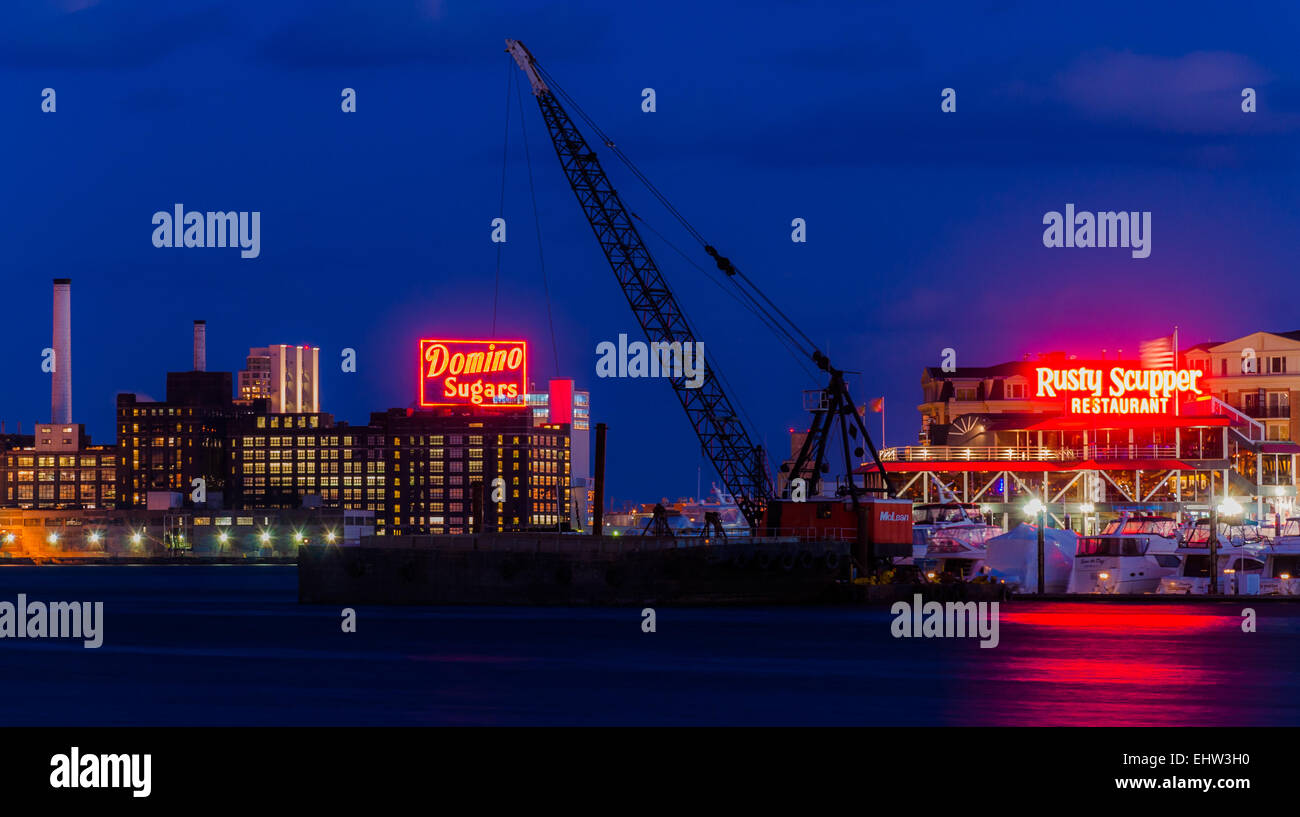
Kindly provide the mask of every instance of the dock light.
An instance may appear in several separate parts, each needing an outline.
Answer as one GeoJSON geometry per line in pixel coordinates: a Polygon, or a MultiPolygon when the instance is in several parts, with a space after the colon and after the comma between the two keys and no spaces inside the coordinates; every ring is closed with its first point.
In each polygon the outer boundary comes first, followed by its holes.
{"type": "Polygon", "coordinates": [[[59,537],[57,533],[50,533],[47,538],[47,542],[52,545],[57,544],[59,537]]]}
{"type": "Polygon", "coordinates": [[[260,536],[260,539],[263,544],[267,544],[271,541],[271,536],[269,532],[263,531],[260,536]]]}
{"type": "Polygon", "coordinates": [[[927,578],[931,580],[935,579],[936,575],[932,570],[931,572],[927,572],[927,578]]]}
{"type": "Polygon", "coordinates": [[[1023,507],[1026,515],[1036,517],[1037,525],[1037,592],[1041,597],[1045,592],[1045,533],[1044,529],[1046,522],[1045,518],[1046,506],[1035,496],[1023,507]]]}
{"type": "Polygon", "coordinates": [[[89,535],[89,539],[90,543],[94,544],[98,544],[101,539],[101,535],[97,532],[91,532],[89,535]]]}
{"type": "Polygon", "coordinates": [[[1219,514],[1225,516],[1235,516],[1242,513],[1243,509],[1241,505],[1232,498],[1228,497],[1219,505],[1217,509],[1219,514]]]}
{"type": "Polygon", "coordinates": [[[304,540],[303,534],[299,531],[295,531],[294,538],[295,543],[302,543],[304,540]]]}
{"type": "Polygon", "coordinates": [[[4,541],[8,544],[12,544],[15,540],[15,535],[11,532],[5,534],[4,541]]]}
{"type": "Polygon", "coordinates": [[[130,540],[133,545],[139,545],[142,540],[142,535],[138,532],[136,532],[131,535],[130,540]]]}
{"type": "Polygon", "coordinates": [[[1279,575],[1279,578],[1283,580],[1288,580],[1292,577],[1287,573],[1283,573],[1279,575]]]}
{"type": "Polygon", "coordinates": [[[1109,579],[1109,573],[1105,572],[1098,573],[1098,578],[1104,581],[1109,579]]]}
{"type": "Polygon", "coordinates": [[[334,543],[336,539],[336,534],[332,529],[326,533],[326,539],[327,543],[334,543]]]}
{"type": "Polygon", "coordinates": [[[229,537],[227,532],[222,531],[218,537],[220,543],[225,545],[228,541],[229,537]]]}

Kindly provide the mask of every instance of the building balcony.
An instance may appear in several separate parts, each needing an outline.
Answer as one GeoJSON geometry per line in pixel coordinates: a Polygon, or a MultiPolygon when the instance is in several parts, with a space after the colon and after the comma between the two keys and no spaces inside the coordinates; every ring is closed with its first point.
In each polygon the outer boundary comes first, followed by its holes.
{"type": "Polygon", "coordinates": [[[1252,418],[1259,419],[1289,419],[1291,416],[1291,410],[1289,405],[1280,406],[1274,405],[1256,405],[1238,408],[1241,412],[1252,418]]]}

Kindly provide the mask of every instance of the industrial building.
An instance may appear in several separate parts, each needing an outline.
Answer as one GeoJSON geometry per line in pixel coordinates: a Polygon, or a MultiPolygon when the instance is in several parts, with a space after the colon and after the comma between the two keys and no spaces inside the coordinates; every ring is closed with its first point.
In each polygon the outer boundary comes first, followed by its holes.
{"type": "MultiPolygon", "coordinates": [[[[0,455],[0,508],[14,511],[8,526],[67,527],[85,524],[104,528],[93,543],[137,550],[150,536],[124,544],[139,513],[157,514],[165,533],[151,539],[179,549],[192,527],[200,533],[209,525],[226,533],[219,545],[245,541],[249,519],[265,517],[263,527],[294,513],[310,511],[355,515],[368,533],[391,535],[453,534],[534,529],[567,530],[585,527],[588,473],[589,399],[568,380],[553,380],[549,392],[510,399],[507,392],[523,396],[526,373],[523,341],[511,366],[482,366],[472,349],[493,349],[491,341],[438,341],[446,371],[423,384],[441,405],[374,412],[366,425],[348,425],[319,410],[318,347],[282,345],[251,349],[236,397],[232,373],[207,371],[206,322],[194,321],[192,370],[167,373],[165,398],[157,402],[129,392],[117,395],[114,445],[93,445],[82,423],[37,423],[33,436],[5,435],[0,455]],[[451,383],[473,396],[458,402],[451,383]],[[500,393],[492,402],[475,399],[482,393],[500,393]]],[[[55,281],[54,315],[56,359],[70,360],[70,279],[55,281]]],[[[71,377],[52,380],[52,416],[70,417],[71,377]]],[[[14,534],[19,544],[31,548],[55,542],[44,535],[14,534]]]]}

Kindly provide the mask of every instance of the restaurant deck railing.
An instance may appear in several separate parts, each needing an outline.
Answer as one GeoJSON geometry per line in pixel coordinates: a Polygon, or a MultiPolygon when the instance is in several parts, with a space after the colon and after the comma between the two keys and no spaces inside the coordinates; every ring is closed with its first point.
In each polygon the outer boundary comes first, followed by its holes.
{"type": "Polygon", "coordinates": [[[1040,446],[907,446],[884,449],[880,452],[882,460],[900,462],[1004,461],[1009,462],[1040,461],[1063,462],[1094,460],[1121,460],[1174,458],[1178,455],[1175,445],[1089,445],[1075,447],[1059,448],[1040,446]]]}

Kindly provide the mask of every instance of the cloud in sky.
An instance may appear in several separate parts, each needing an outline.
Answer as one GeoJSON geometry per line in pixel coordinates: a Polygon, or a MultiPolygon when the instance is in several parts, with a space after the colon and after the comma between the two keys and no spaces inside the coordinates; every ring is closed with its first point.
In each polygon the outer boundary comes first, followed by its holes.
{"type": "MultiPolygon", "coordinates": [[[[1249,87],[1261,92],[1273,79],[1272,73],[1247,56],[1221,51],[1197,51],[1175,56],[1163,56],[1104,50],[1082,54],[1055,78],[1052,89],[1069,107],[1083,115],[1171,132],[1214,134],[1251,132],[1262,123],[1241,112],[1242,89],[1249,87]]],[[[1266,126],[1272,129],[1294,130],[1300,119],[1293,115],[1267,118],[1266,126]]]]}

